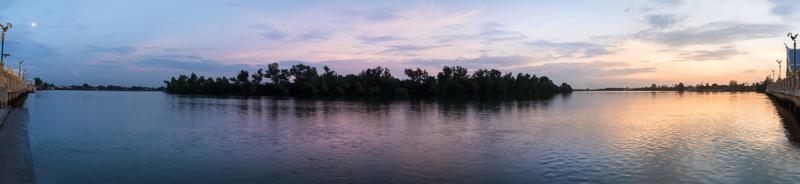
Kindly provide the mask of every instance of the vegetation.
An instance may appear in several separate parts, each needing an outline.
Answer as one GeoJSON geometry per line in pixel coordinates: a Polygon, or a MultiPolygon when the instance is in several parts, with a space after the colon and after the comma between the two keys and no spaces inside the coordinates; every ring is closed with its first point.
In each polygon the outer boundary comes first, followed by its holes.
{"type": "Polygon", "coordinates": [[[177,76],[166,82],[166,92],[173,94],[228,95],[304,96],[323,97],[357,97],[361,96],[378,97],[436,97],[529,98],[546,97],[561,93],[568,93],[573,92],[571,86],[565,83],[558,85],[545,76],[539,77],[533,75],[520,73],[515,75],[511,73],[503,73],[494,69],[481,69],[470,74],[466,68],[457,66],[451,67],[446,66],[436,75],[432,76],[426,71],[418,68],[403,70],[407,78],[402,80],[394,77],[387,68],[379,67],[366,69],[358,74],[341,75],[325,66],[320,74],[316,68],[302,64],[298,64],[286,69],[280,69],[277,63],[268,64],[267,70],[261,69],[253,73],[243,70],[235,77],[207,77],[194,74],[177,76]]]}
{"type": "Polygon", "coordinates": [[[38,77],[37,77],[35,78],[34,79],[34,83],[35,87],[37,90],[41,90],[54,89],[55,87],[55,85],[49,83],[43,82],[43,80],[38,77]]]}
{"type": "Polygon", "coordinates": [[[127,86],[105,85],[101,85],[95,86],[87,84],[78,85],[60,86],[56,86],[50,83],[45,82],[38,77],[34,79],[34,85],[37,90],[85,90],[108,91],[162,91],[165,89],[162,87],[155,88],[151,87],[133,86],[127,86]]]}
{"type": "Polygon", "coordinates": [[[703,84],[691,85],[685,85],[684,83],[680,83],[669,86],[667,85],[660,85],[653,84],[649,87],[627,88],[609,88],[597,89],[593,91],[748,91],[765,92],[766,86],[775,82],[770,78],[766,78],[763,82],[748,83],[740,83],[732,79],[728,84],[719,84],[715,83],[711,84],[707,83],[703,84]]]}

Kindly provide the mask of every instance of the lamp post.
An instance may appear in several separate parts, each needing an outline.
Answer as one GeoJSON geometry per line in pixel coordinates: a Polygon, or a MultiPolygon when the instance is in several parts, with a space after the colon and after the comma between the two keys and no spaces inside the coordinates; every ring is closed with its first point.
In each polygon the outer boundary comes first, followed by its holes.
{"type": "Polygon", "coordinates": [[[771,71],[772,73],[770,77],[773,78],[775,77],[775,71],[773,68],[771,71]]]}
{"type": "Polygon", "coordinates": [[[4,27],[1,23],[0,26],[1,30],[2,28],[2,38],[0,38],[0,64],[4,63],[4,58],[10,55],[8,55],[4,53],[4,46],[5,34],[12,26],[12,24],[11,23],[7,23],[4,27]]]}
{"type": "Polygon", "coordinates": [[[782,66],[781,64],[782,60],[779,59],[775,61],[777,62],[779,67],[778,74],[778,80],[782,79],[781,78],[781,73],[782,69],[781,71],[782,66]]]}
{"type": "Polygon", "coordinates": [[[22,65],[24,62],[24,60],[18,60],[19,65],[18,70],[18,75],[24,82],[24,78],[22,74],[23,68],[22,70],[22,65]]]}
{"type": "MultiPolygon", "coordinates": [[[[796,63],[797,58],[796,47],[796,40],[798,36],[798,34],[794,34],[794,36],[790,31],[787,36],[793,41],[792,60],[792,66],[795,66],[796,68],[797,61],[796,63]]],[[[794,72],[794,68],[792,68],[792,72],[794,72]]]]}

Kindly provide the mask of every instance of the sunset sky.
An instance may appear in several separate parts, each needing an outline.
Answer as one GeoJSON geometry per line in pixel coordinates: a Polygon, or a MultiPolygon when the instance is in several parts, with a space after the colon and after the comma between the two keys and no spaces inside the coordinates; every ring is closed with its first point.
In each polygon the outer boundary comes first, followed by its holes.
{"type": "Polygon", "coordinates": [[[436,73],[442,65],[460,65],[470,69],[495,68],[511,72],[524,72],[548,76],[558,82],[567,82],[578,88],[592,88],[648,85],[652,83],[660,84],[740,81],[751,82],[762,80],[778,67],[775,59],[785,59],[783,43],[789,43],[785,33],[800,30],[794,22],[800,21],[800,12],[789,6],[798,2],[787,0],[714,0],[570,1],[322,1],[202,0],[70,0],[4,0],[0,5],[0,20],[13,22],[14,26],[7,34],[6,50],[13,55],[6,60],[16,69],[16,59],[24,59],[29,76],[37,76],[60,85],[88,83],[103,84],[159,86],[172,75],[192,72],[215,76],[223,75],[232,76],[241,69],[255,70],[275,61],[287,66],[298,62],[320,67],[326,65],[341,73],[356,73],[367,67],[387,66],[399,77],[403,68],[420,67],[436,73]]]}

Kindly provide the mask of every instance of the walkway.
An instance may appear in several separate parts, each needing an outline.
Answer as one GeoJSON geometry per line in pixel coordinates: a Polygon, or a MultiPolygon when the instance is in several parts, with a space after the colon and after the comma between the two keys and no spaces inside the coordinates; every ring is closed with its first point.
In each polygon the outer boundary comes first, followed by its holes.
{"type": "Polygon", "coordinates": [[[29,183],[34,183],[34,175],[28,135],[28,130],[27,123],[29,122],[27,109],[21,108],[16,108],[9,111],[7,108],[0,108],[0,118],[5,119],[0,127],[0,183],[4,184],[9,183],[11,184],[16,183],[24,184],[29,183]]]}

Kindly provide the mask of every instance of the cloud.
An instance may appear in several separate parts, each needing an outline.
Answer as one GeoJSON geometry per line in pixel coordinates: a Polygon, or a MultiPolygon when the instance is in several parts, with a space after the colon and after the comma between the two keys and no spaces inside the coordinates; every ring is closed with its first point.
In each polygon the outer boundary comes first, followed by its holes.
{"type": "Polygon", "coordinates": [[[525,57],[521,56],[489,56],[484,55],[474,58],[466,58],[444,59],[415,59],[403,62],[404,63],[416,66],[429,66],[433,67],[448,66],[461,66],[469,68],[476,68],[499,67],[512,67],[518,65],[528,64],[532,62],[532,58],[525,57]]]}
{"type": "Polygon", "coordinates": [[[786,29],[786,26],[777,24],[747,23],[731,22],[713,22],[698,26],[678,30],[664,31],[658,31],[652,30],[644,31],[634,34],[636,38],[661,44],[676,47],[691,45],[718,44],[728,44],[737,41],[747,40],[780,36],[782,31],[786,29]]]}
{"type": "Polygon", "coordinates": [[[260,36],[265,40],[276,41],[293,41],[308,42],[323,41],[329,39],[331,35],[331,32],[316,30],[301,31],[293,33],[283,30],[271,25],[263,23],[253,25],[248,27],[261,30],[260,36]]]}
{"type": "Polygon", "coordinates": [[[527,37],[525,35],[517,31],[509,30],[507,26],[498,22],[491,21],[481,24],[481,31],[478,35],[484,38],[485,41],[489,42],[509,40],[523,40],[527,37]]]}
{"type": "Polygon", "coordinates": [[[20,34],[13,39],[9,39],[5,40],[5,54],[11,54],[11,56],[4,59],[8,61],[13,58],[19,58],[24,59],[27,61],[32,61],[36,62],[45,61],[50,61],[58,55],[56,49],[44,43],[31,39],[29,34],[20,34]]]}
{"type": "Polygon", "coordinates": [[[156,58],[147,58],[143,60],[133,62],[133,64],[137,66],[146,68],[165,69],[174,69],[195,72],[217,72],[227,70],[234,71],[253,68],[247,65],[237,64],[221,64],[221,62],[212,60],[180,60],[168,58],[156,58]]]}
{"type": "Polygon", "coordinates": [[[435,41],[438,43],[450,43],[459,41],[470,40],[476,40],[478,37],[478,35],[440,35],[433,38],[437,40],[435,41]]]}
{"type": "Polygon", "coordinates": [[[265,23],[262,23],[254,25],[248,27],[258,29],[262,31],[260,34],[261,37],[266,40],[279,41],[283,40],[289,37],[289,33],[283,31],[276,28],[275,27],[265,23]]]}
{"type": "Polygon", "coordinates": [[[374,22],[383,22],[395,20],[400,18],[401,17],[393,13],[383,11],[381,12],[374,12],[367,15],[363,18],[366,20],[374,22]]]}
{"type": "Polygon", "coordinates": [[[681,0],[650,0],[653,2],[657,4],[664,5],[675,6],[682,5],[684,2],[681,0]]]}
{"type": "Polygon", "coordinates": [[[747,52],[739,50],[732,46],[725,46],[715,50],[703,50],[688,52],[680,53],[679,56],[682,60],[693,61],[701,61],[722,60],[726,60],[736,55],[748,54],[747,52]]]}
{"type": "Polygon", "coordinates": [[[800,19],[800,11],[798,11],[798,2],[794,0],[769,0],[769,1],[772,5],[770,12],[776,15],[781,17],[786,20],[796,20],[800,19]]]}
{"type": "Polygon", "coordinates": [[[374,44],[392,41],[399,40],[403,39],[395,36],[384,35],[386,36],[361,36],[357,37],[361,42],[363,44],[374,44]]]}
{"type": "Polygon", "coordinates": [[[304,41],[323,41],[329,39],[329,38],[331,34],[328,32],[316,30],[312,30],[314,31],[310,31],[302,33],[297,36],[297,40],[304,41]]]}
{"type": "Polygon", "coordinates": [[[643,67],[631,66],[625,63],[617,62],[594,61],[592,62],[576,62],[554,63],[549,63],[537,66],[514,69],[513,72],[523,72],[546,76],[556,81],[564,81],[578,88],[585,87],[600,87],[591,85],[598,82],[600,83],[616,85],[624,85],[628,83],[639,81],[628,76],[639,74],[652,73],[657,72],[656,67],[643,67]]]}
{"type": "Polygon", "coordinates": [[[685,20],[685,17],[681,17],[675,14],[649,14],[651,15],[646,15],[644,18],[645,22],[649,24],[652,28],[661,29],[668,28],[673,26],[685,20]]]}
{"type": "Polygon", "coordinates": [[[597,44],[585,42],[556,42],[544,40],[538,40],[530,42],[526,44],[542,48],[547,48],[556,50],[561,56],[566,57],[594,57],[604,55],[608,55],[616,52],[612,50],[612,46],[601,44],[597,44]]]}
{"type": "Polygon", "coordinates": [[[195,55],[189,55],[171,54],[163,54],[159,55],[154,55],[151,57],[164,58],[179,59],[183,59],[198,60],[203,59],[203,57],[195,55]]]}
{"type": "Polygon", "coordinates": [[[611,69],[602,70],[597,74],[601,74],[598,76],[607,76],[605,77],[612,76],[610,77],[626,76],[635,74],[656,72],[656,68],[652,67],[629,67],[625,68],[621,68],[611,69]]]}
{"type": "Polygon", "coordinates": [[[635,6],[631,6],[624,9],[624,12],[629,13],[650,13],[665,9],[666,8],[673,8],[678,7],[684,4],[685,4],[683,0],[650,0],[645,3],[646,4],[635,6]]]}
{"type": "Polygon", "coordinates": [[[103,47],[95,45],[86,45],[87,49],[91,52],[108,53],[110,53],[118,55],[128,55],[133,52],[137,51],[137,49],[132,47],[127,46],[115,47],[103,47]]]}
{"type": "Polygon", "coordinates": [[[438,43],[448,43],[460,41],[474,41],[476,40],[481,42],[484,44],[489,44],[497,42],[508,41],[524,41],[527,37],[526,35],[518,31],[511,30],[504,24],[494,21],[489,21],[478,25],[478,32],[473,34],[457,34],[443,35],[435,36],[434,39],[436,39],[438,43]]]}
{"type": "Polygon", "coordinates": [[[687,15],[677,14],[671,11],[684,4],[682,0],[651,0],[640,6],[632,6],[625,9],[625,12],[630,14],[638,20],[648,25],[650,29],[660,30],[674,27],[685,21],[688,17],[687,15]]]}
{"type": "Polygon", "coordinates": [[[289,36],[288,33],[280,31],[274,30],[268,30],[261,34],[262,39],[277,41],[283,40],[289,36]]]}
{"type": "Polygon", "coordinates": [[[409,54],[413,55],[415,53],[409,53],[412,52],[418,52],[432,49],[442,47],[445,45],[390,45],[389,47],[378,53],[387,54],[409,54]]]}
{"type": "Polygon", "coordinates": [[[161,49],[165,52],[182,52],[199,51],[207,51],[212,50],[215,48],[204,47],[194,48],[190,48],[186,47],[188,48],[163,48],[161,49]]]}
{"type": "Polygon", "coordinates": [[[489,43],[498,41],[513,40],[523,40],[527,37],[525,35],[517,31],[513,31],[508,29],[506,25],[494,21],[490,21],[484,23],[480,25],[480,32],[478,36],[484,39],[484,42],[489,43]]]}
{"type": "Polygon", "coordinates": [[[535,41],[529,42],[530,45],[541,47],[555,48],[559,49],[572,50],[580,50],[582,49],[598,47],[600,45],[590,43],[582,42],[555,42],[544,40],[539,40],[535,41]]]}

